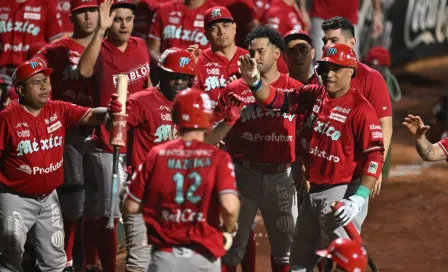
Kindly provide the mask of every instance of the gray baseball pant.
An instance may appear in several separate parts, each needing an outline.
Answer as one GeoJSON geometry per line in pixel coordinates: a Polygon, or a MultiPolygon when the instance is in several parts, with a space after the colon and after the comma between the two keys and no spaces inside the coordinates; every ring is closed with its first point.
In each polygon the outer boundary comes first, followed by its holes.
{"type": "Polygon", "coordinates": [[[24,246],[28,235],[32,242],[38,261],[38,267],[42,272],[53,271],[51,272],[63,271],[66,264],[66,257],[64,249],[64,239],[63,222],[58,197],[55,190],[47,197],[39,200],[10,193],[3,188],[0,194],[0,272],[19,272],[23,271],[21,266],[23,260],[24,246]]]}
{"type": "MultiPolygon", "coordinates": [[[[349,186],[345,185],[335,186],[325,190],[315,193],[311,192],[304,200],[300,209],[294,234],[294,239],[291,248],[291,252],[290,263],[292,272],[312,272],[319,261],[320,257],[315,254],[316,250],[326,249],[330,242],[338,237],[345,238],[349,238],[343,228],[338,226],[334,218],[334,214],[331,209],[331,204],[336,201],[339,201],[353,194],[359,185],[359,180],[349,186]]],[[[363,222],[367,215],[368,205],[367,202],[361,211],[352,221],[359,232],[363,222]]]]}
{"type": "Polygon", "coordinates": [[[227,265],[238,265],[244,257],[245,251],[256,213],[259,207],[263,218],[271,247],[271,253],[277,264],[289,264],[290,248],[292,243],[294,228],[297,217],[297,198],[293,180],[290,168],[282,172],[273,174],[263,174],[236,164],[235,167],[235,172],[239,194],[241,198],[241,207],[238,220],[239,228],[231,248],[222,259],[222,262],[227,265]]]}
{"type": "Polygon", "coordinates": [[[151,262],[146,272],[168,272],[177,271],[200,272],[221,272],[221,262],[219,258],[217,259],[213,258],[213,259],[208,258],[187,248],[179,247],[174,247],[172,252],[156,251],[152,250],[151,262]]]}
{"type": "Polygon", "coordinates": [[[150,262],[151,256],[151,248],[148,244],[147,235],[147,229],[141,213],[136,214],[123,215],[123,224],[125,232],[126,242],[126,249],[125,268],[127,272],[143,272],[148,266],[150,262]]]}

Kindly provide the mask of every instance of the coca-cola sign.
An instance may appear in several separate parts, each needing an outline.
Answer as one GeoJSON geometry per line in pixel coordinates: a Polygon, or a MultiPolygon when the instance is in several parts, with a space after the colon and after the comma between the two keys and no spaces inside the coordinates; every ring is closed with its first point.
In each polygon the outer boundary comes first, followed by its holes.
{"type": "Polygon", "coordinates": [[[435,43],[443,43],[447,40],[448,34],[448,15],[447,0],[410,0],[407,8],[404,31],[404,40],[405,44],[408,49],[413,49],[421,44],[429,45],[435,43]]]}
{"type": "Polygon", "coordinates": [[[372,9],[371,2],[364,1],[359,14],[359,19],[358,26],[361,30],[359,35],[361,57],[365,55],[371,46],[378,45],[382,45],[389,49],[392,59],[392,65],[402,64],[411,61],[428,57],[448,54],[448,0],[382,0],[381,5],[383,17],[383,35],[373,40],[371,33],[372,17],[372,9]]]}

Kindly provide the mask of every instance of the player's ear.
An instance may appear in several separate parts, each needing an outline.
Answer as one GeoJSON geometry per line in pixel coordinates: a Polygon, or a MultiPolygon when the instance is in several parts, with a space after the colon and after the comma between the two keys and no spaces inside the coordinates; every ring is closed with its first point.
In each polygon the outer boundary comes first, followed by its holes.
{"type": "Polygon", "coordinates": [[[350,70],[349,68],[349,78],[352,78],[354,74],[355,70],[356,69],[351,68],[350,70]]]}
{"type": "Polygon", "coordinates": [[[278,60],[280,57],[282,53],[280,49],[278,47],[274,47],[274,54],[275,60],[278,60]]]}
{"type": "Polygon", "coordinates": [[[16,87],[15,85],[15,90],[18,96],[19,95],[21,97],[23,97],[24,96],[23,91],[23,86],[21,85],[17,85],[16,87]]]}
{"type": "Polygon", "coordinates": [[[347,45],[349,46],[353,49],[355,48],[356,42],[356,38],[354,37],[350,37],[347,41],[347,45]]]}
{"type": "Polygon", "coordinates": [[[313,60],[315,57],[315,49],[313,48],[311,48],[311,59],[313,60]]]}

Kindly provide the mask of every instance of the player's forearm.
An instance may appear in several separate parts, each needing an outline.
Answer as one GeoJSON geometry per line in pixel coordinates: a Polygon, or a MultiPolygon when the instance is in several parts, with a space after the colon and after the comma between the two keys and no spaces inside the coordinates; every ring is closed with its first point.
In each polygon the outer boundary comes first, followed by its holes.
{"type": "Polygon", "coordinates": [[[94,67],[98,57],[106,30],[98,28],[95,33],[93,38],[84,51],[79,61],[78,70],[81,76],[87,78],[91,77],[93,74],[94,67]]]}
{"type": "MultiPolygon", "coordinates": [[[[369,175],[362,175],[360,181],[360,185],[361,185],[369,189],[370,191],[373,188],[377,180],[377,178],[369,175]]],[[[381,172],[381,168],[379,171],[381,172]]]]}
{"type": "Polygon", "coordinates": [[[149,53],[152,60],[157,61],[155,62],[159,61],[161,55],[160,48],[161,42],[158,40],[150,38],[148,42],[149,53]]]}
{"type": "Polygon", "coordinates": [[[425,161],[437,161],[446,160],[446,155],[438,145],[439,144],[433,144],[427,139],[425,135],[422,135],[418,137],[415,137],[415,143],[416,149],[420,157],[425,161]]]}
{"type": "Polygon", "coordinates": [[[231,233],[235,231],[237,226],[237,222],[240,208],[240,202],[238,196],[235,194],[225,194],[220,196],[221,204],[222,208],[221,210],[221,214],[223,221],[224,226],[227,231],[231,233]]]}
{"type": "Polygon", "coordinates": [[[91,126],[100,125],[104,124],[108,115],[107,108],[103,107],[99,107],[97,108],[93,108],[79,123],[79,125],[87,125],[91,126]]]}
{"type": "Polygon", "coordinates": [[[390,116],[386,117],[384,117],[380,119],[380,122],[383,135],[383,142],[385,151],[384,152],[384,153],[386,157],[391,143],[392,134],[393,132],[392,117],[390,116]]]}
{"type": "Polygon", "coordinates": [[[308,1],[305,0],[300,0],[299,5],[299,7],[302,13],[303,11],[304,13],[307,12],[306,6],[306,2],[308,1]]]}
{"type": "Polygon", "coordinates": [[[212,131],[208,132],[205,136],[205,142],[210,144],[212,145],[216,145],[220,143],[231,129],[233,127],[228,124],[224,122],[220,122],[212,131]]]}
{"type": "Polygon", "coordinates": [[[373,0],[373,9],[375,13],[381,13],[380,0],[373,0]]]}

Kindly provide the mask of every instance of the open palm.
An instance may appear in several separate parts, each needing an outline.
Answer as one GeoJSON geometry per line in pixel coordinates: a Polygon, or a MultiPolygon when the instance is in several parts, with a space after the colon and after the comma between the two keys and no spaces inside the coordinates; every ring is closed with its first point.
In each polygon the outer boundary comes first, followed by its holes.
{"type": "Polygon", "coordinates": [[[106,0],[100,5],[99,14],[99,28],[106,30],[107,29],[111,26],[116,13],[114,12],[110,13],[110,10],[113,3],[113,0],[106,0]]]}
{"type": "Polygon", "coordinates": [[[425,125],[420,117],[421,116],[415,116],[411,114],[408,114],[408,115],[403,123],[413,135],[420,136],[426,133],[430,128],[429,126],[425,125]]]}

